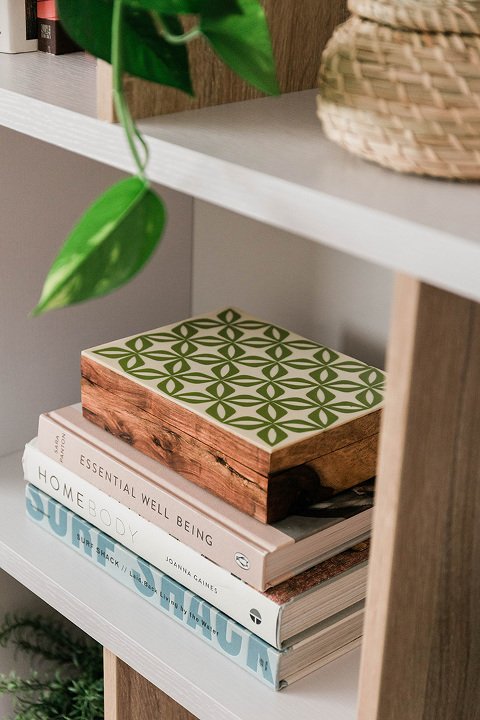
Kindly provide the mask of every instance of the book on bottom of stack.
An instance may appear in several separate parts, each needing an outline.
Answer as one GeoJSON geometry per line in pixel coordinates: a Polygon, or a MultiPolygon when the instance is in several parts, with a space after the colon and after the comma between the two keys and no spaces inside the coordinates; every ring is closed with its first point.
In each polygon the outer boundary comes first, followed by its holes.
{"type": "Polygon", "coordinates": [[[157,568],[278,649],[290,645],[294,638],[365,598],[369,547],[367,541],[336,554],[332,557],[263,592],[254,588],[221,566],[213,562],[86,481],[75,473],[43,454],[34,440],[26,445],[23,461],[25,479],[72,511],[157,568]]]}
{"type": "Polygon", "coordinates": [[[327,618],[306,632],[294,638],[289,646],[280,650],[270,645],[178,582],[152,565],[63,505],[28,482],[26,488],[26,512],[32,520],[93,564],[120,582],[228,658],[270,687],[277,690],[288,685],[359,645],[361,641],[364,609],[362,600],[327,618]]]}

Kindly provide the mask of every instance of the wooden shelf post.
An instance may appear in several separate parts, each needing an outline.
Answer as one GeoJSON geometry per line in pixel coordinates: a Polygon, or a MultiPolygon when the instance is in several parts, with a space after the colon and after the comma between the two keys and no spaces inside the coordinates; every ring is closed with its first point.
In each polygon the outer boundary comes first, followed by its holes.
{"type": "Polygon", "coordinates": [[[480,476],[480,305],[402,275],[397,282],[392,332],[387,365],[389,376],[382,431],[367,614],[360,680],[359,720],[478,720],[480,716],[480,476]]]}
{"type": "Polygon", "coordinates": [[[184,708],[105,648],[104,653],[104,679],[105,687],[104,694],[105,720],[197,720],[197,718],[184,708]]]}

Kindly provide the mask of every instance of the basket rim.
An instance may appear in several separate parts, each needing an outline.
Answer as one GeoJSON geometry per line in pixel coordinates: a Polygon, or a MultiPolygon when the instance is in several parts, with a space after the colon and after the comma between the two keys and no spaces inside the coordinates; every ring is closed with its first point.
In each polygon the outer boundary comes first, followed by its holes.
{"type": "Polygon", "coordinates": [[[400,29],[433,32],[480,35],[480,0],[348,0],[348,7],[351,12],[372,21],[400,29]]]}

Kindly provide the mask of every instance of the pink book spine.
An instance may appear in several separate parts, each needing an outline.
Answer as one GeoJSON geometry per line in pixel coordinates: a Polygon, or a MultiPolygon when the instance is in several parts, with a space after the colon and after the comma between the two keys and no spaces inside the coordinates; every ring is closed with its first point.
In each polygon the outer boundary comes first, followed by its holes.
{"type": "MultiPolygon", "coordinates": [[[[43,453],[157,526],[259,590],[265,590],[264,571],[265,551],[233,533],[227,527],[204,515],[180,498],[173,495],[129,465],[127,457],[115,457],[99,447],[85,435],[75,431],[62,422],[53,418],[47,413],[39,417],[38,438],[38,447],[43,453]]],[[[160,472],[157,481],[161,482],[160,472]]]]}

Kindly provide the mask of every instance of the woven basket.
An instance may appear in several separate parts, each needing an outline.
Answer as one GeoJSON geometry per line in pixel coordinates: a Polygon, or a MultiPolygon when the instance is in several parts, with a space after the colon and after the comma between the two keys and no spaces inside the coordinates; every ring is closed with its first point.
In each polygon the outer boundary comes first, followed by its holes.
{"type": "MultiPolygon", "coordinates": [[[[337,29],[324,51],[319,81],[318,114],[328,137],[357,155],[398,171],[448,178],[480,179],[480,36],[476,34],[444,33],[430,33],[394,28],[354,15],[337,29]]],[[[422,0],[395,0],[390,3],[371,0],[351,0],[352,7],[363,8],[362,12],[379,13],[381,8],[389,8],[398,20],[401,9],[416,7],[418,24],[433,16],[426,12],[421,20],[420,6],[425,9],[440,8],[453,10],[453,3],[422,0]]],[[[463,3],[467,5],[479,7],[480,3],[463,3]]]]}
{"type": "Polygon", "coordinates": [[[366,19],[370,19],[382,24],[386,24],[392,27],[432,32],[446,32],[480,34],[480,2],[476,0],[349,0],[349,9],[354,13],[366,19]]]}

